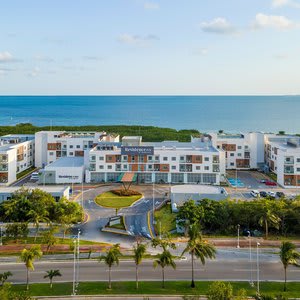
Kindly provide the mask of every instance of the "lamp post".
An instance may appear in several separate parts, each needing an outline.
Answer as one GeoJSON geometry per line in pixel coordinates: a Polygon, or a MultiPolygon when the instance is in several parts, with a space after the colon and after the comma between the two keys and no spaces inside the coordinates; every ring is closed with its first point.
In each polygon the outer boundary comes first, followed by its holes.
{"type": "Polygon", "coordinates": [[[0,246],[4,245],[3,244],[2,237],[2,222],[0,225],[0,232],[1,236],[0,241],[0,246]]]}
{"type": "Polygon", "coordinates": [[[248,231],[249,245],[249,252],[250,268],[250,285],[253,286],[253,282],[252,269],[252,254],[251,239],[251,233],[252,232],[248,231]]]}
{"type": "Polygon", "coordinates": [[[79,270],[80,254],[80,233],[81,233],[80,229],[78,229],[77,242],[77,265],[76,280],[76,286],[78,289],[79,281],[79,270]]]}
{"type": "Polygon", "coordinates": [[[260,293],[260,284],[259,279],[260,281],[259,276],[259,248],[260,244],[261,243],[257,242],[257,295],[261,294],[260,293]]]}
{"type": "Polygon", "coordinates": [[[155,224],[154,214],[155,210],[155,206],[154,201],[155,201],[154,197],[155,199],[154,194],[154,190],[155,178],[155,174],[153,171],[152,180],[152,184],[153,182],[152,187],[152,202],[153,208],[152,206],[153,214],[153,224],[155,224]]]}
{"type": "Polygon", "coordinates": [[[239,239],[240,231],[240,224],[238,224],[237,227],[237,247],[239,250],[240,246],[240,237],[239,239]]]}
{"type": "Polygon", "coordinates": [[[77,240],[73,239],[74,250],[73,265],[73,283],[72,296],[75,296],[76,294],[76,286],[75,288],[76,282],[76,241],[77,240]]]}

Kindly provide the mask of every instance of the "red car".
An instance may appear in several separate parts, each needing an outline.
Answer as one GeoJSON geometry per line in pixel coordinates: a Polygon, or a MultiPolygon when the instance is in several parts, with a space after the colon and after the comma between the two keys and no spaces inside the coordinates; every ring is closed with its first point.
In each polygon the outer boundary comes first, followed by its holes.
{"type": "Polygon", "coordinates": [[[271,181],[267,180],[269,181],[265,181],[265,185],[272,186],[277,186],[277,184],[275,182],[271,181]]]}

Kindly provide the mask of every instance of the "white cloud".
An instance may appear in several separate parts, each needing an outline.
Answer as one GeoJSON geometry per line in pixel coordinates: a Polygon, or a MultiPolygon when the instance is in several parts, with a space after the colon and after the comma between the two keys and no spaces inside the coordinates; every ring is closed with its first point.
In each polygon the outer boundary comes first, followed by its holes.
{"type": "Polygon", "coordinates": [[[144,9],[149,10],[155,10],[159,9],[159,4],[154,2],[144,2],[144,9]]]}
{"type": "Polygon", "coordinates": [[[3,62],[9,62],[14,60],[14,59],[11,53],[10,53],[6,51],[4,52],[0,52],[0,63],[3,62]]]}
{"type": "Polygon", "coordinates": [[[157,35],[150,34],[146,36],[133,35],[125,33],[126,34],[123,34],[118,37],[118,41],[125,44],[140,46],[145,46],[149,45],[152,41],[156,41],[159,40],[159,37],[155,36],[157,35]]]}
{"type": "Polygon", "coordinates": [[[217,18],[216,18],[211,21],[207,22],[203,22],[200,24],[201,28],[204,32],[210,33],[221,34],[232,34],[237,32],[236,28],[228,21],[224,18],[219,17],[217,18]]]}
{"type": "Polygon", "coordinates": [[[272,6],[273,8],[277,8],[285,6],[288,6],[296,8],[300,8],[300,2],[299,2],[295,0],[272,0],[272,6]]]}
{"type": "Polygon", "coordinates": [[[254,28],[258,29],[269,28],[279,29],[284,30],[293,28],[296,24],[287,18],[283,16],[270,15],[266,15],[261,13],[257,13],[255,19],[254,24],[254,28]]]}
{"type": "Polygon", "coordinates": [[[36,77],[40,72],[40,68],[38,67],[34,67],[36,68],[32,68],[34,69],[28,73],[28,76],[31,77],[36,77]]]}

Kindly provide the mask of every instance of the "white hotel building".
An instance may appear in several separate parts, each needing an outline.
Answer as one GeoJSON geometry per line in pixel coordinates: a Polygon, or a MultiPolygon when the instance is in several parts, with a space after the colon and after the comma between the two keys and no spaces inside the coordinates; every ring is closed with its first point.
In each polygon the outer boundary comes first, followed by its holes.
{"type": "Polygon", "coordinates": [[[296,188],[300,187],[300,137],[294,136],[286,136],[282,135],[266,134],[265,137],[265,159],[266,163],[271,171],[277,174],[277,183],[287,188],[296,188]]]}
{"type": "Polygon", "coordinates": [[[260,132],[250,132],[248,133],[233,134],[223,133],[210,133],[212,140],[213,145],[217,148],[225,150],[226,162],[226,169],[256,169],[264,166],[264,133],[260,132]]]}
{"type": "Polygon", "coordinates": [[[18,135],[7,135],[0,137],[0,186],[6,186],[12,183],[17,180],[17,175],[23,171],[33,166],[34,166],[34,135],[16,134],[18,135]]]}
{"type": "Polygon", "coordinates": [[[102,142],[91,149],[85,159],[85,165],[88,166],[86,173],[86,182],[97,182],[116,181],[126,172],[134,173],[138,182],[177,183],[220,184],[224,179],[225,171],[225,152],[212,146],[210,137],[192,138],[190,143],[185,143],[174,141],[168,141],[153,143],[146,143],[142,142],[142,137],[138,136],[132,137],[123,137],[122,143],[110,142],[102,142]]]}

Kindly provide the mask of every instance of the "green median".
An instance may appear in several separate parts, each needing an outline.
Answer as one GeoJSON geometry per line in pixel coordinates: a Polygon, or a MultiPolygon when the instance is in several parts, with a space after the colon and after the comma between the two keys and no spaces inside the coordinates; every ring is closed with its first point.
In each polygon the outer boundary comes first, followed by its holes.
{"type": "MultiPolygon", "coordinates": [[[[196,288],[192,289],[190,286],[190,281],[166,281],[164,290],[161,286],[161,281],[149,282],[139,282],[139,289],[135,289],[135,281],[130,282],[113,282],[111,291],[108,287],[107,282],[80,282],[77,295],[132,295],[136,294],[145,295],[203,295],[207,294],[209,287],[212,283],[211,281],[206,281],[196,282],[196,288]]],[[[300,282],[290,282],[287,284],[288,292],[283,292],[283,282],[260,282],[260,290],[262,294],[273,296],[276,296],[280,294],[286,297],[300,297],[300,282]]],[[[47,283],[41,283],[39,284],[31,284],[29,290],[31,296],[56,296],[71,295],[72,291],[72,283],[54,283],[52,290],[47,283]]],[[[256,287],[251,287],[248,282],[230,282],[233,288],[234,294],[236,295],[240,289],[245,289],[247,296],[255,296],[256,292],[256,287]]],[[[26,287],[25,285],[13,285],[11,290],[18,292],[25,291],[26,287]]]]}
{"type": "Polygon", "coordinates": [[[142,195],[120,196],[119,196],[112,192],[106,192],[99,195],[95,198],[95,201],[98,205],[109,208],[115,208],[117,209],[130,206],[131,205],[138,200],[141,199],[142,195]]]}

